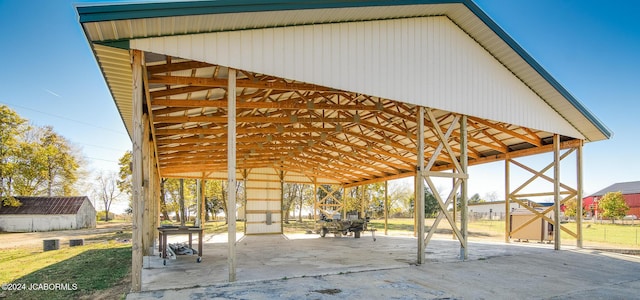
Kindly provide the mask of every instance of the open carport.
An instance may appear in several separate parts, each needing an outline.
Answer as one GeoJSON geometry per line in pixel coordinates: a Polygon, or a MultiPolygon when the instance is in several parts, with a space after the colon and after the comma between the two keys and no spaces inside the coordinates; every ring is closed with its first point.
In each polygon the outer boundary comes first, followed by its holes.
{"type": "MultiPolygon", "coordinates": [[[[242,180],[246,199],[238,199],[231,188],[228,194],[228,211],[235,216],[237,200],[245,203],[245,235],[282,234],[282,184],[288,181],[315,185],[315,191],[324,188],[328,197],[316,198],[315,217],[321,212],[345,212],[341,200],[330,191],[358,188],[370,183],[414,176],[416,207],[424,207],[424,186],[428,186],[438,198],[440,210],[435,222],[448,221],[457,239],[457,249],[451,253],[466,261],[470,255],[467,234],[467,166],[505,160],[506,203],[520,203],[534,214],[530,222],[542,218],[554,225],[554,249],[560,250],[560,233],[573,236],[581,247],[581,230],[574,232],[558,223],[561,204],[571,199],[582,200],[582,144],[609,138],[612,134],[597,118],[555,80],[472,1],[211,1],[81,6],[77,8],[82,27],[133,142],[133,246],[132,291],[142,291],[143,257],[153,256],[158,235],[160,178],[224,179],[232,186],[242,180]],[[541,169],[534,169],[519,162],[516,158],[551,152],[554,159],[541,169]],[[554,205],[539,213],[522,199],[538,196],[553,196],[554,205]],[[511,165],[531,173],[531,179],[518,187],[509,185],[511,165]],[[434,178],[451,178],[453,187],[448,197],[440,197],[434,178]],[[537,179],[551,183],[548,191],[525,192],[528,184],[537,179]],[[560,173],[561,160],[575,159],[574,174],[560,173]],[[460,223],[459,227],[447,207],[457,207],[460,203],[460,223]],[[575,184],[564,183],[569,174],[575,184]]],[[[240,273],[235,218],[230,218],[224,267],[211,272],[228,272],[227,281],[245,280],[252,272],[240,273]]],[[[437,227],[417,226],[413,262],[424,264],[426,249],[437,227]]],[[[417,209],[416,224],[424,224],[424,211],[417,209]]],[[[505,240],[519,229],[505,227],[505,240]]],[[[199,221],[203,211],[201,199],[199,221]]]]}

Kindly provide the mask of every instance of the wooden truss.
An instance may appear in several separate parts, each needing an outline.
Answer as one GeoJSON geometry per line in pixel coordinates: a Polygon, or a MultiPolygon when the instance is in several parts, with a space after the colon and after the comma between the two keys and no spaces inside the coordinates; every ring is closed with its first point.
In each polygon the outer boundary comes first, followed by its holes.
{"type": "MultiPolygon", "coordinates": [[[[423,181],[426,182],[436,199],[439,206],[439,211],[433,224],[425,236],[418,229],[420,239],[424,239],[425,247],[428,243],[435,232],[441,220],[444,218],[449,222],[455,235],[460,242],[461,248],[461,259],[467,259],[467,246],[466,213],[466,182],[468,178],[467,169],[467,143],[466,128],[467,116],[454,115],[454,119],[449,125],[444,133],[441,126],[431,110],[427,108],[425,111],[429,122],[435,126],[430,128],[438,140],[438,144],[426,165],[419,166],[419,173],[416,191],[423,198],[424,192],[423,181]],[[446,199],[441,198],[438,187],[433,182],[432,177],[453,178],[454,181],[453,188],[446,199]],[[446,156],[447,155],[456,171],[452,173],[431,170],[435,163],[437,158],[443,150],[446,156]],[[458,228],[454,217],[448,210],[449,205],[456,205],[456,195],[460,190],[462,204],[461,214],[462,227],[458,228]],[[462,128],[459,135],[459,145],[461,150],[461,154],[458,158],[452,147],[451,135],[455,128],[462,128]]],[[[419,228],[424,227],[424,216],[419,220],[419,228]]],[[[424,199],[421,198],[422,203],[419,207],[424,207],[424,199]]],[[[417,260],[422,260],[423,252],[417,260]]],[[[424,209],[420,212],[424,214],[424,209]]]]}
{"type": "Polygon", "coordinates": [[[511,236],[537,220],[543,219],[554,226],[554,241],[556,250],[560,250],[560,229],[577,240],[578,247],[582,247],[581,218],[577,218],[577,229],[575,233],[569,229],[560,222],[560,207],[566,202],[574,199],[577,201],[578,215],[582,216],[582,144],[580,143],[575,146],[564,150],[565,152],[561,154],[559,139],[557,135],[554,138],[554,160],[538,171],[514,159],[506,159],[505,162],[506,215],[505,230],[505,241],[509,242],[511,236]],[[560,179],[560,162],[570,156],[572,153],[576,153],[576,169],[577,177],[576,186],[572,187],[567,184],[562,183],[560,179]],[[515,202],[532,213],[531,218],[515,228],[511,228],[510,215],[510,204],[515,202]],[[510,178],[511,174],[510,169],[510,165],[514,165],[530,173],[531,177],[515,189],[511,190],[509,186],[510,178]],[[535,193],[524,193],[521,191],[537,180],[543,180],[552,183],[554,187],[552,191],[548,191],[535,193]],[[525,198],[538,197],[543,196],[554,196],[554,202],[552,206],[547,207],[541,211],[535,209],[531,202],[526,201],[525,198]],[[551,177],[545,174],[553,168],[555,174],[551,177]],[[548,217],[549,212],[553,212],[554,218],[548,217]]]}
{"type": "MultiPolygon", "coordinates": [[[[417,105],[320,86],[238,69],[235,73],[235,122],[237,169],[248,169],[269,167],[296,173],[349,187],[406,177],[415,176],[417,136],[417,105]]],[[[227,168],[229,102],[228,98],[230,69],[214,64],[156,55],[153,62],[143,66],[143,82],[146,106],[151,124],[150,132],[157,155],[157,164],[162,177],[224,179],[224,173],[213,171],[227,168]]],[[[501,160],[507,155],[520,151],[542,149],[548,144],[553,134],[523,127],[469,116],[466,127],[469,165],[501,160]]],[[[430,171],[453,170],[455,162],[447,152],[434,154],[439,142],[435,129],[424,132],[425,155],[436,158],[430,171]]],[[[454,113],[431,108],[432,118],[424,121],[424,126],[445,131],[454,121],[454,113]]],[[[451,151],[460,156],[461,128],[457,127],[449,135],[451,151]]]]}
{"type": "Polygon", "coordinates": [[[324,185],[315,185],[314,190],[320,190],[324,191],[325,195],[322,199],[318,199],[316,194],[315,209],[317,210],[322,214],[329,218],[331,218],[337,211],[344,215],[344,203],[342,199],[344,196],[344,189],[338,185],[331,185],[336,188],[327,189],[324,185]],[[343,195],[343,197],[340,197],[339,194],[343,195]]]}

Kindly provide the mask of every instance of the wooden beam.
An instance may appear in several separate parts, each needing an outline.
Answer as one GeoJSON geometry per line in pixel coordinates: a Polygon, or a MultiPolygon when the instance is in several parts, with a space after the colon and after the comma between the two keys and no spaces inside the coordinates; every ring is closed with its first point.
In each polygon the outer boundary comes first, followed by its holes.
{"type": "MultiPolygon", "coordinates": [[[[373,105],[351,104],[330,104],[310,102],[305,102],[286,100],[288,101],[247,101],[237,103],[237,108],[248,109],[270,109],[293,110],[341,110],[374,111],[380,111],[380,107],[373,105]]],[[[154,99],[152,102],[154,106],[161,106],[183,108],[227,108],[227,100],[200,100],[178,99],[154,99]]]]}
{"type": "Polygon", "coordinates": [[[510,159],[506,159],[504,162],[505,166],[505,243],[510,243],[511,225],[510,205],[511,201],[510,182],[510,159]]]}
{"type": "Polygon", "coordinates": [[[417,159],[417,164],[415,176],[416,183],[415,186],[415,209],[417,212],[416,224],[417,222],[417,264],[423,264],[425,259],[425,242],[424,237],[425,223],[425,211],[424,209],[425,205],[424,182],[423,176],[421,174],[424,168],[424,107],[418,107],[417,124],[417,143],[418,145],[416,149],[417,159]]]}
{"type": "Polygon", "coordinates": [[[143,113],[142,120],[143,127],[142,142],[142,167],[143,177],[142,181],[143,199],[143,204],[142,208],[143,212],[143,227],[142,250],[143,256],[151,256],[153,253],[152,231],[156,228],[153,228],[153,218],[151,214],[152,200],[152,192],[150,182],[151,179],[150,174],[152,164],[151,161],[151,148],[149,139],[150,131],[148,120],[149,116],[148,113],[143,113]]]}
{"type": "Polygon", "coordinates": [[[482,124],[491,128],[508,134],[512,136],[520,139],[535,146],[542,146],[542,143],[540,139],[534,139],[524,134],[521,134],[513,130],[497,124],[488,121],[480,118],[469,117],[472,121],[478,123],[482,124]]]}
{"type": "Polygon", "coordinates": [[[142,284],[143,248],[143,223],[144,197],[142,188],[143,174],[143,160],[142,156],[143,130],[142,117],[143,95],[142,67],[144,63],[142,51],[136,50],[131,50],[132,80],[132,108],[133,112],[132,163],[132,273],[131,292],[141,292],[142,284]]]}
{"type": "Polygon", "coordinates": [[[227,194],[227,208],[228,216],[227,220],[228,226],[228,262],[229,282],[236,282],[236,193],[235,189],[236,183],[236,98],[236,69],[228,69],[228,85],[227,89],[228,103],[227,116],[228,132],[228,146],[227,153],[228,157],[227,164],[228,183],[227,194]]]}
{"type": "Polygon", "coordinates": [[[560,204],[561,199],[560,192],[561,194],[560,179],[560,135],[555,133],[553,137],[554,155],[554,176],[553,180],[554,192],[555,193],[554,198],[555,207],[554,210],[554,219],[555,223],[554,230],[554,250],[561,250],[561,221],[560,223],[561,202],[560,204]]]}
{"type": "Polygon", "coordinates": [[[185,61],[187,62],[173,63],[169,63],[160,65],[150,66],[146,67],[149,74],[167,73],[178,71],[194,69],[200,68],[211,67],[215,67],[215,65],[203,62],[195,61],[185,61]]]}
{"type": "Polygon", "coordinates": [[[576,155],[576,171],[577,175],[576,190],[576,200],[577,204],[576,211],[576,224],[577,248],[583,248],[582,220],[583,216],[583,158],[583,152],[582,154],[583,146],[583,142],[582,140],[579,146],[578,144],[576,155]]]}
{"type": "MultiPolygon", "coordinates": [[[[244,88],[267,89],[276,90],[299,91],[334,91],[336,90],[321,86],[312,84],[300,83],[292,83],[284,81],[256,81],[249,79],[238,79],[236,88],[244,88]]],[[[172,76],[152,75],[149,79],[149,83],[169,85],[183,85],[203,87],[214,88],[227,88],[227,80],[221,79],[198,77],[172,76]]]]}
{"type": "MultiPolygon", "coordinates": [[[[301,123],[348,123],[353,122],[353,118],[332,118],[310,117],[294,115],[287,117],[257,117],[253,116],[249,117],[237,117],[236,123],[271,123],[278,124],[301,123]]],[[[227,118],[223,116],[158,116],[154,119],[156,123],[166,123],[170,124],[187,123],[221,123],[223,124],[227,122],[227,118]]]]}
{"type": "MultiPolygon", "coordinates": [[[[460,214],[461,218],[460,219],[461,227],[460,229],[463,240],[461,242],[460,255],[460,259],[464,260],[468,259],[468,219],[468,209],[467,205],[468,195],[468,174],[467,170],[468,164],[468,150],[467,116],[463,115],[460,120],[460,143],[461,153],[460,157],[461,171],[460,175],[464,175],[461,180],[460,193],[461,203],[460,214]]],[[[454,208],[456,205],[454,199],[454,208]]]]}

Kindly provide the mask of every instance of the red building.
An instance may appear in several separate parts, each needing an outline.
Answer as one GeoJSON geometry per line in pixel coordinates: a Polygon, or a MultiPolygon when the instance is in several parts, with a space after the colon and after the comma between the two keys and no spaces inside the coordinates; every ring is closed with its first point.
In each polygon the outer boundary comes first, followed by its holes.
{"type": "Polygon", "coordinates": [[[635,215],[640,217],[640,181],[634,181],[632,182],[628,182],[616,183],[605,188],[584,198],[583,199],[583,205],[585,212],[589,213],[593,216],[597,207],[597,201],[609,192],[622,192],[624,198],[630,209],[627,214],[630,215],[635,215]]]}

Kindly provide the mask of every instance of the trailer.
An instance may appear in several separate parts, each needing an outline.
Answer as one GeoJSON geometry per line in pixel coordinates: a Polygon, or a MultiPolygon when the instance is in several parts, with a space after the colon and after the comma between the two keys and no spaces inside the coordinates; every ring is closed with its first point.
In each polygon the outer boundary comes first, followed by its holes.
{"type": "Polygon", "coordinates": [[[376,241],[375,234],[376,229],[374,228],[368,229],[367,225],[369,221],[369,217],[361,218],[360,219],[359,214],[348,214],[346,220],[342,220],[340,214],[335,214],[332,218],[328,218],[322,213],[321,219],[316,222],[315,227],[315,232],[321,235],[321,237],[325,237],[328,233],[332,233],[337,237],[350,235],[353,233],[354,238],[360,238],[362,231],[370,231],[372,234],[373,241],[376,241]]]}

